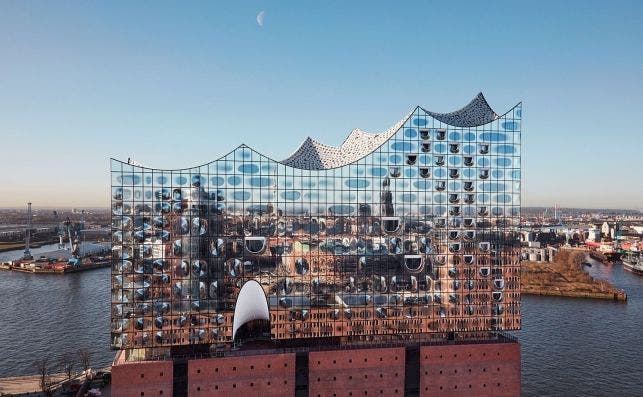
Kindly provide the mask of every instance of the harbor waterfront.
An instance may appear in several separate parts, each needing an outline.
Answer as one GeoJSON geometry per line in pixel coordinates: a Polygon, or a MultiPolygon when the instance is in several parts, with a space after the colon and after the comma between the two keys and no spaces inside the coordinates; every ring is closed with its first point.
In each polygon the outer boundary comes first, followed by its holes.
{"type": "Polygon", "coordinates": [[[415,106],[384,132],[375,133],[353,128],[341,145],[331,146],[307,137],[290,156],[279,161],[242,143],[229,153],[190,168],[146,167],[135,161],[110,160],[112,247],[111,302],[111,347],[121,352],[112,367],[112,392],[119,395],[168,394],[180,397],[220,394],[243,397],[247,393],[270,396],[354,394],[405,395],[446,395],[443,390],[465,390],[480,397],[510,397],[520,394],[520,342],[504,333],[520,329],[520,213],[522,106],[520,101],[505,112],[495,112],[480,92],[462,108],[443,114],[415,106]],[[210,377],[208,367],[234,369],[210,377]],[[481,367],[469,376],[451,377],[481,367]],[[156,373],[169,374],[150,381],[156,373]],[[345,378],[346,372],[360,375],[345,378]]]}
{"type": "Polygon", "coordinates": [[[643,349],[641,342],[641,331],[643,327],[643,278],[624,270],[622,264],[604,265],[592,259],[587,260],[593,266],[584,268],[593,277],[607,280],[617,287],[625,290],[628,295],[627,303],[604,300],[560,297],[522,296],[522,310],[523,316],[522,329],[518,334],[521,340],[522,354],[522,391],[524,396],[643,396],[643,382],[640,372],[643,349]]]}
{"type": "MultiPolygon", "coordinates": [[[[110,268],[103,268],[84,272],[63,275],[34,274],[11,271],[0,272],[0,287],[3,303],[0,307],[0,351],[0,377],[36,374],[33,361],[48,356],[52,364],[65,353],[76,354],[81,347],[91,351],[91,367],[100,368],[110,364],[114,355],[109,349],[109,333],[105,329],[109,321],[109,285],[104,281],[109,279],[110,268]]],[[[0,262],[22,257],[22,250],[0,253],[0,262]]],[[[53,244],[31,250],[34,255],[55,249],[57,245],[53,244]]],[[[59,368],[54,368],[52,372],[59,372],[59,368]]]]}
{"type": "MultiPolygon", "coordinates": [[[[516,333],[522,341],[522,394],[528,396],[586,395],[597,396],[617,395],[626,396],[642,395],[643,383],[637,371],[643,351],[640,341],[640,331],[643,327],[643,278],[623,270],[621,263],[607,266],[590,259],[592,266],[585,269],[594,277],[608,280],[628,293],[628,300],[626,304],[603,300],[528,296],[522,297],[523,329],[516,333]]],[[[0,317],[14,320],[0,322],[0,377],[33,374],[32,360],[48,355],[52,360],[66,352],[74,353],[83,346],[92,352],[92,367],[98,368],[109,364],[113,359],[113,352],[109,350],[109,334],[105,325],[109,322],[109,284],[105,282],[109,277],[110,270],[105,268],[64,276],[37,275],[14,272],[0,272],[0,286],[6,303],[0,307],[0,317]]],[[[6,260],[21,255],[21,250],[0,254],[0,260],[6,260]]]]}
{"type": "Polygon", "coordinates": [[[0,1],[0,50],[3,55],[0,129],[3,133],[0,222],[0,396],[168,397],[404,397],[643,396],[643,183],[636,183],[643,146],[636,109],[643,107],[643,50],[643,1],[593,2],[387,2],[259,2],[92,2],[0,1]]]}

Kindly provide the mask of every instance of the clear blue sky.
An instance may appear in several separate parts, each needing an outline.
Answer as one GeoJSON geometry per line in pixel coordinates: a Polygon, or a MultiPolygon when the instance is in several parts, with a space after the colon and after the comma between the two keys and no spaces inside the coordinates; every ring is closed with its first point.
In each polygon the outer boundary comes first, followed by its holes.
{"type": "Polygon", "coordinates": [[[38,206],[103,206],[108,205],[109,157],[132,158],[146,165],[162,168],[188,167],[210,161],[244,142],[274,158],[286,158],[308,134],[328,144],[339,144],[353,127],[375,132],[387,129],[417,104],[435,111],[452,111],[462,106],[481,90],[497,112],[503,113],[520,100],[524,101],[523,146],[523,205],[643,208],[643,143],[640,118],[643,111],[643,1],[379,2],[260,1],[234,2],[116,2],[6,1],[0,2],[0,207],[20,206],[30,199],[38,206]],[[255,20],[261,10],[266,10],[263,28],[255,20]]]}

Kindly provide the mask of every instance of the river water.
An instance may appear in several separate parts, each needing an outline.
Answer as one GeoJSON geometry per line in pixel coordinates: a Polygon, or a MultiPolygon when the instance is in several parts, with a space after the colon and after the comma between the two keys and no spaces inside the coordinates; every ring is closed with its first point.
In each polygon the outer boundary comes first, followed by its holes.
{"type": "MultiPolygon", "coordinates": [[[[524,296],[522,301],[523,331],[517,332],[522,348],[522,388],[524,396],[643,396],[643,278],[624,271],[621,265],[606,266],[592,261],[593,266],[587,269],[592,276],[607,279],[627,291],[629,300],[627,304],[608,301],[564,298],[524,296]]],[[[49,356],[53,361],[64,352],[75,353],[82,347],[91,350],[93,367],[108,365],[113,358],[113,352],[109,350],[109,268],[65,275],[38,275],[0,271],[0,377],[35,373],[32,363],[35,358],[49,356]]],[[[22,255],[18,252],[0,253],[0,261],[22,255]]],[[[32,252],[36,254],[56,247],[47,246],[32,252]]]]}
{"type": "MultiPolygon", "coordinates": [[[[95,368],[109,365],[113,358],[113,353],[109,350],[110,302],[109,267],[64,275],[39,275],[17,272],[0,271],[0,377],[30,374],[36,373],[33,367],[33,360],[47,356],[53,362],[64,353],[76,354],[80,348],[87,348],[92,354],[91,366],[95,368]]],[[[0,253],[0,262],[22,256],[22,250],[0,253]]],[[[40,253],[57,249],[57,243],[30,250],[35,258],[40,253]]]]}
{"type": "Polygon", "coordinates": [[[643,396],[643,277],[624,271],[621,264],[607,266],[589,259],[593,266],[586,270],[595,278],[607,279],[628,293],[628,303],[598,300],[529,296],[522,296],[522,330],[517,333],[522,347],[522,388],[524,396],[643,396]]]}

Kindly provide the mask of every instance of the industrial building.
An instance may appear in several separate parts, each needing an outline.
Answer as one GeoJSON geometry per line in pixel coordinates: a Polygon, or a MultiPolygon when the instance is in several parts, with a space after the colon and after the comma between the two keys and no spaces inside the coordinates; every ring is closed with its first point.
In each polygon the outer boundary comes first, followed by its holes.
{"type": "Polygon", "coordinates": [[[495,113],[480,93],[465,108],[449,113],[435,113],[416,107],[388,130],[377,134],[354,129],[340,146],[331,147],[308,137],[289,157],[279,162],[243,144],[217,160],[200,166],[175,170],[148,168],[132,162],[111,161],[112,239],[111,345],[117,352],[113,368],[113,392],[120,396],[301,395],[319,396],[410,395],[520,395],[520,353],[518,341],[503,332],[520,329],[520,251],[518,227],[520,215],[520,155],[521,103],[502,115],[495,113]]]}

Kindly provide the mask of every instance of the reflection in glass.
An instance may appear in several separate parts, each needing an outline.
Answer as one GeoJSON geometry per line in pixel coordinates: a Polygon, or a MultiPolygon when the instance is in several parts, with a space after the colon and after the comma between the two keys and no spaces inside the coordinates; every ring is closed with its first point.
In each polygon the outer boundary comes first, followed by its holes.
{"type": "MultiPolygon", "coordinates": [[[[519,130],[497,131],[502,122],[521,124],[501,115],[502,120],[479,126],[459,128],[432,118],[420,109],[397,130],[349,165],[336,165],[320,151],[317,159],[303,157],[298,167],[272,160],[243,146],[211,164],[175,172],[143,170],[132,165],[113,162],[111,195],[112,287],[111,343],[113,348],[167,348],[174,345],[201,344],[234,346],[232,331],[233,314],[242,287],[256,281],[265,297],[270,313],[270,340],[316,337],[395,338],[418,338],[425,334],[490,330],[492,314],[495,329],[513,329],[519,326],[519,299],[513,281],[505,283],[504,274],[516,274],[518,251],[514,242],[520,212],[519,181],[519,130]],[[312,160],[321,162],[325,169],[307,169],[312,160]],[[514,155],[485,156],[491,152],[514,155]],[[506,145],[495,143],[500,136],[506,145]],[[411,318],[415,324],[402,325],[411,318]]],[[[352,156],[354,148],[344,146],[342,157],[352,156]]],[[[346,142],[359,141],[359,133],[346,142]]]]}

